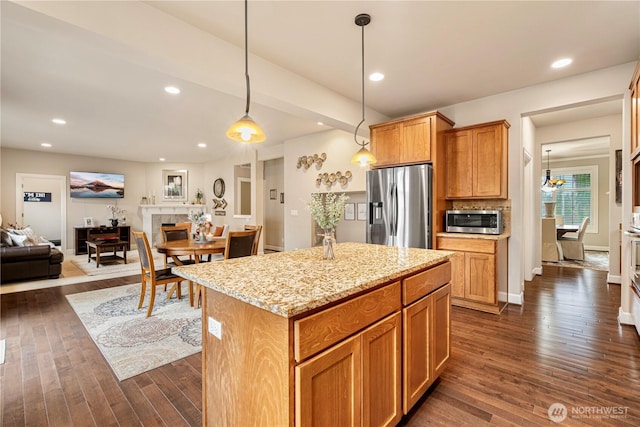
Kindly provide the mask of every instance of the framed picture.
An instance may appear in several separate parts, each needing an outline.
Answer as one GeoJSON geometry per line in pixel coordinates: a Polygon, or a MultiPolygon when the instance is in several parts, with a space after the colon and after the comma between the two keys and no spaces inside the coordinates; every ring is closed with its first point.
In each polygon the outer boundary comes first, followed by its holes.
{"type": "Polygon", "coordinates": [[[163,188],[163,200],[168,201],[187,201],[188,196],[187,189],[187,170],[162,170],[163,188]]]}
{"type": "Polygon", "coordinates": [[[347,220],[351,220],[349,221],[355,220],[355,204],[353,203],[346,203],[345,206],[344,215],[344,219],[347,220]]]}
{"type": "Polygon", "coordinates": [[[94,227],[95,225],[93,218],[94,217],[85,217],[84,220],[84,226],[87,227],[94,227]]]}
{"type": "Polygon", "coordinates": [[[284,204],[284,193],[280,193],[280,203],[283,204],[284,204]]]}
{"type": "Polygon", "coordinates": [[[270,200],[276,200],[277,196],[277,190],[275,189],[270,189],[270,200]]]}
{"type": "Polygon", "coordinates": [[[616,156],[615,159],[615,201],[617,204],[621,204],[622,200],[622,150],[616,150],[615,153],[616,156]]]}
{"type": "Polygon", "coordinates": [[[360,221],[366,221],[367,217],[366,203],[357,203],[357,220],[360,221]]]}

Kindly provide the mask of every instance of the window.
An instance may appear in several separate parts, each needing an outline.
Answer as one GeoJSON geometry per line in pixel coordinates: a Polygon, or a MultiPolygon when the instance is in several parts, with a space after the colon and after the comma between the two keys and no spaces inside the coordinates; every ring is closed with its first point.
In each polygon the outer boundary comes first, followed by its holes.
{"type": "MultiPolygon", "coordinates": [[[[562,216],[564,224],[579,226],[586,216],[590,218],[589,224],[587,228],[587,232],[592,233],[597,233],[598,201],[597,190],[598,182],[597,165],[566,168],[556,168],[552,169],[553,178],[563,179],[567,182],[554,192],[547,193],[541,192],[542,196],[541,215],[544,216],[544,202],[556,201],[556,216],[562,216]]],[[[545,172],[542,173],[542,183],[545,179],[545,172]]]]}

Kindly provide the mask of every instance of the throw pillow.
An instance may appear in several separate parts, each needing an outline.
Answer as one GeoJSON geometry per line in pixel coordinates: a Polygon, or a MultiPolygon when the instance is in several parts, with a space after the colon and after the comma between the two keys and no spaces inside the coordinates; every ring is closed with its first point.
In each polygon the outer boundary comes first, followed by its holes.
{"type": "Polygon", "coordinates": [[[25,246],[25,242],[26,242],[28,238],[24,235],[14,234],[10,234],[10,237],[14,246],[25,246]]]}
{"type": "Polygon", "coordinates": [[[213,234],[214,237],[218,237],[222,236],[222,235],[224,228],[223,226],[217,226],[214,231],[213,234]]]}
{"type": "Polygon", "coordinates": [[[2,229],[0,231],[0,242],[3,247],[6,246],[12,246],[13,242],[9,234],[6,230],[2,229]]]}

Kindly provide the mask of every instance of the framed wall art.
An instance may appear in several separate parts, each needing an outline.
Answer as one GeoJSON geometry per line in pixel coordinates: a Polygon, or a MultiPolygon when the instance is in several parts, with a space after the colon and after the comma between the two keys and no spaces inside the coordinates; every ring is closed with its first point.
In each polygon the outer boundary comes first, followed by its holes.
{"type": "Polygon", "coordinates": [[[162,170],[163,188],[163,201],[187,201],[187,170],[162,170]]]}
{"type": "Polygon", "coordinates": [[[355,204],[353,203],[346,203],[345,206],[344,215],[344,219],[348,221],[356,220],[355,219],[355,204]]]}
{"type": "Polygon", "coordinates": [[[367,214],[366,203],[357,203],[357,220],[360,221],[366,221],[367,217],[367,214]]]}

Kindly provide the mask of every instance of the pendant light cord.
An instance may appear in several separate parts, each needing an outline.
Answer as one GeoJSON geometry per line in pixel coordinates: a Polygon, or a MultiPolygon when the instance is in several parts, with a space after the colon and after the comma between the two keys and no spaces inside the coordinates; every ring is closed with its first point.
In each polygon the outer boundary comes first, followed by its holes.
{"type": "Polygon", "coordinates": [[[248,70],[248,0],[245,0],[245,33],[244,31],[245,39],[245,67],[246,89],[246,103],[245,112],[248,116],[250,105],[250,80],[248,70]]]}
{"type": "Polygon", "coordinates": [[[363,148],[368,144],[363,139],[362,143],[358,142],[357,137],[357,133],[360,127],[365,121],[365,94],[364,71],[364,51],[365,47],[364,42],[364,29],[366,24],[361,26],[362,31],[362,35],[361,40],[362,38],[361,55],[362,64],[361,75],[361,82],[362,104],[362,119],[355,129],[354,136],[354,141],[363,148]]]}

